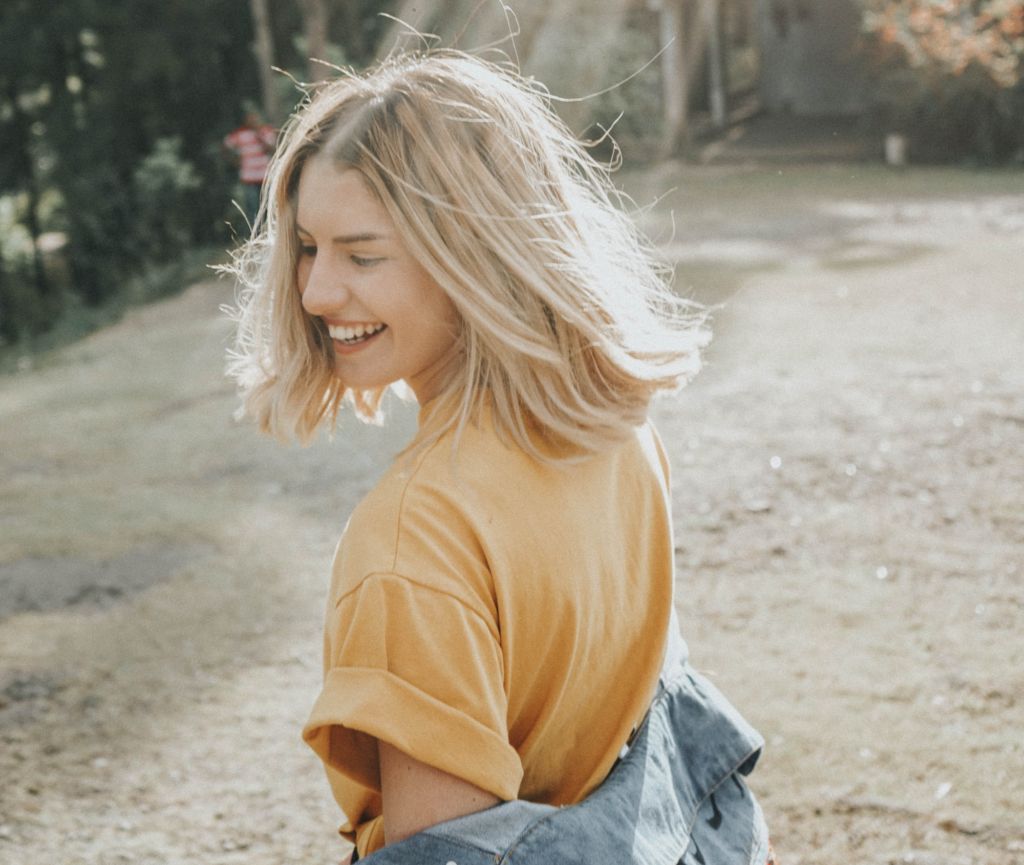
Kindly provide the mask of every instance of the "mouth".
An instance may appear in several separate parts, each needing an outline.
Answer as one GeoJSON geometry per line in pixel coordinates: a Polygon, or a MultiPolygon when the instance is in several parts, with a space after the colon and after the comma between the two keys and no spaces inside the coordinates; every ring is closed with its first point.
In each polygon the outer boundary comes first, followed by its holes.
{"type": "Polygon", "coordinates": [[[364,324],[359,324],[354,326],[328,325],[328,330],[331,338],[345,345],[356,345],[366,341],[384,330],[388,325],[379,322],[364,324]]]}

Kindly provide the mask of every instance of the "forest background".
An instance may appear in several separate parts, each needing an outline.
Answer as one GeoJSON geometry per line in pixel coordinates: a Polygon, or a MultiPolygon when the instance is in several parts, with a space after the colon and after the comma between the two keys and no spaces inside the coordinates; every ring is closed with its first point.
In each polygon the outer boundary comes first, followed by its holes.
{"type": "Polygon", "coordinates": [[[246,106],[262,107],[266,101],[254,47],[253,5],[264,8],[271,44],[265,53],[284,73],[273,77],[279,116],[270,118],[277,126],[304,93],[295,83],[323,75],[308,63],[308,27],[321,26],[326,37],[320,58],[359,68],[369,61],[386,20],[378,15],[397,4],[383,0],[365,0],[330,4],[332,13],[319,24],[314,15],[327,13],[328,3],[254,3],[243,0],[56,0],[46,3],[12,0],[0,5],[0,277],[0,353],[15,354],[64,342],[118,316],[126,303],[149,300],[182,288],[217,251],[227,248],[248,229],[235,205],[237,170],[221,154],[222,137],[241,123],[246,106]]]}
{"type": "MultiPolygon", "coordinates": [[[[419,14],[414,23],[436,27],[438,20],[473,17],[476,4],[458,0],[412,3],[395,0],[197,0],[8,0],[0,6],[0,334],[0,371],[29,363],[31,353],[60,345],[118,317],[126,306],[169,295],[201,275],[202,268],[249,231],[234,200],[240,200],[236,170],[222,155],[221,140],[240,121],[247,106],[257,106],[278,127],[305,93],[299,82],[315,82],[332,73],[327,63],[357,69],[367,66],[396,37],[391,15],[419,14]]],[[[895,131],[912,136],[917,159],[990,164],[1024,159],[1024,3],[1019,0],[857,0],[866,98],[862,122],[879,135],[895,131]]],[[[756,91],[756,45],[750,44],[751,20],[762,5],[779,26],[808,13],[796,0],[609,0],[594,4],[594,16],[620,22],[601,42],[578,20],[576,52],[556,62],[578,64],[585,53],[609,55],[593,90],[613,89],[586,103],[570,125],[596,139],[610,125],[628,142],[627,159],[685,155],[695,141],[687,117],[702,105],[686,91],[710,75],[695,42],[723,57],[729,87],[756,91]]],[[[521,22],[550,14],[545,5],[512,3],[521,22]]],[[[502,6],[495,0],[485,10],[511,30],[518,18],[494,12],[502,6]]],[[[725,115],[710,131],[727,134],[725,115]]],[[[541,80],[556,92],[565,82],[541,80]]]]}

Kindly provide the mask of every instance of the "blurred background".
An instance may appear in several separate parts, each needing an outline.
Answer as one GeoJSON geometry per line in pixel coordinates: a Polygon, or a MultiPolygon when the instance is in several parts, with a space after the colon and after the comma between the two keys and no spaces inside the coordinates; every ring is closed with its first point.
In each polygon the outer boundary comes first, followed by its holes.
{"type": "Polygon", "coordinates": [[[551,92],[554,107],[614,173],[684,294],[710,306],[714,336],[703,371],[681,395],[651,408],[672,463],[678,611],[693,658],[768,740],[752,780],[783,865],[1024,865],[1024,0],[425,0],[0,0],[0,862],[13,865],[337,863],[346,847],[319,762],[298,736],[319,687],[323,607],[333,549],[350,513],[415,429],[415,407],[392,401],[383,429],[345,418],[307,449],[279,447],[232,418],[238,398],[223,373],[234,285],[209,271],[246,237],[261,168],[294,105],[339,67],[360,70],[398,46],[455,45],[514,63],[551,92]]]}
{"type": "MultiPolygon", "coordinates": [[[[650,163],[675,156],[706,163],[743,147],[787,149],[791,158],[836,158],[981,165],[1020,164],[1024,145],[1024,87],[1021,83],[1024,25],[1021,2],[948,0],[611,0],[483,2],[476,0],[122,0],[100,3],[90,0],[7,0],[0,16],[0,287],[0,352],[9,367],[14,345],[32,346],[49,329],[86,330],[128,300],[159,296],[188,281],[186,272],[245,233],[237,171],[223,153],[222,140],[253,109],[279,128],[309,85],[332,74],[331,64],[359,69],[396,46],[421,44],[407,30],[437,35],[427,41],[503,54],[563,99],[555,105],[576,132],[595,141],[610,128],[628,163],[650,163]]],[[[607,141],[597,155],[611,157],[607,141]]]]}

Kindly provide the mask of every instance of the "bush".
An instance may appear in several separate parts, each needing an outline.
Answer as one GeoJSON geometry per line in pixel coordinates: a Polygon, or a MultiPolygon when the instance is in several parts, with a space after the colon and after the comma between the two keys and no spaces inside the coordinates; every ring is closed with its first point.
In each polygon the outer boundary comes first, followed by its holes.
{"type": "Polygon", "coordinates": [[[25,269],[0,271],[0,374],[17,369],[19,360],[58,349],[118,320],[127,309],[171,296],[198,282],[215,278],[210,266],[225,263],[227,253],[220,247],[188,248],[174,259],[160,264],[146,262],[139,270],[109,291],[106,300],[100,304],[85,303],[80,294],[66,292],[59,313],[42,320],[38,296],[25,269]]]}
{"type": "Polygon", "coordinates": [[[140,222],[137,230],[144,248],[143,254],[146,260],[158,263],[167,262],[193,244],[193,231],[190,214],[195,208],[195,191],[203,184],[192,164],[180,157],[181,137],[157,138],[153,152],[146,156],[134,173],[134,184],[138,201],[140,222]]]}
{"type": "Polygon", "coordinates": [[[34,286],[23,268],[6,267],[0,262],[0,348],[16,343],[21,337],[23,333],[38,332],[44,329],[45,321],[41,304],[34,286]]]}
{"type": "MultiPolygon", "coordinates": [[[[31,196],[26,192],[11,196],[0,196],[0,346],[16,343],[23,334],[34,335],[46,330],[61,313],[63,308],[66,273],[59,251],[55,253],[46,247],[45,242],[51,235],[43,235],[38,252],[28,229],[23,224],[26,212],[32,204],[31,196]]],[[[38,209],[50,210],[49,206],[38,209]]]]}
{"type": "Polygon", "coordinates": [[[870,117],[883,133],[902,132],[909,140],[911,157],[918,161],[972,161],[989,164],[1021,159],[1024,140],[1024,3],[1019,0],[862,0],[863,48],[872,87],[870,117]]]}
{"type": "Polygon", "coordinates": [[[96,306],[108,300],[125,280],[143,265],[142,245],[138,234],[133,187],[112,166],[100,164],[83,169],[64,185],[63,227],[69,237],[68,253],[74,291],[80,295],[86,304],[96,306]]]}

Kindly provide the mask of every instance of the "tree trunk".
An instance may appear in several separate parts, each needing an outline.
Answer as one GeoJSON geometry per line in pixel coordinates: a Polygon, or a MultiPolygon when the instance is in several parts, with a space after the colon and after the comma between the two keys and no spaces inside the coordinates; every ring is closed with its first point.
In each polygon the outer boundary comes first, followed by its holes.
{"type": "Polygon", "coordinates": [[[19,324],[14,320],[13,303],[6,286],[6,275],[2,251],[0,251],[0,345],[16,341],[20,334],[19,324]]]}
{"type": "Polygon", "coordinates": [[[689,72],[684,51],[683,14],[683,0],[661,0],[659,21],[662,56],[661,63],[663,87],[664,128],[662,150],[665,157],[671,156],[682,150],[689,144],[688,109],[689,72]]]}
{"type": "Polygon", "coordinates": [[[32,239],[33,253],[33,268],[34,280],[38,296],[45,301],[51,294],[51,286],[47,276],[39,243],[41,232],[38,219],[39,191],[34,177],[29,177],[28,182],[29,199],[26,216],[26,226],[32,239]]]}
{"type": "Polygon", "coordinates": [[[717,129],[724,128],[726,121],[726,89],[720,33],[720,9],[718,0],[703,0],[703,22],[706,33],[709,76],[709,103],[713,126],[717,129]]]}
{"type": "Polygon", "coordinates": [[[344,26],[348,34],[348,43],[352,56],[346,57],[347,62],[357,61],[361,63],[368,61],[366,39],[356,5],[356,0],[340,0],[340,4],[344,22],[344,26]]]}
{"type": "Polygon", "coordinates": [[[279,126],[282,121],[280,107],[272,69],[274,63],[272,34],[269,17],[268,0],[249,0],[253,22],[254,36],[253,51],[255,55],[260,78],[263,108],[264,115],[273,126],[279,126]]]}
{"type": "MultiPolygon", "coordinates": [[[[32,136],[31,129],[32,117],[20,108],[17,99],[13,98],[10,102],[13,106],[13,126],[16,145],[14,161],[15,169],[24,184],[24,188],[28,195],[28,205],[26,211],[25,222],[31,238],[33,253],[33,275],[37,294],[40,300],[45,300],[51,293],[38,241],[41,233],[38,217],[40,194],[36,178],[35,161],[31,146],[32,136]]],[[[13,85],[9,85],[7,92],[13,96],[13,85]]]]}
{"type": "Polygon", "coordinates": [[[308,60],[308,74],[311,81],[316,82],[324,81],[331,76],[331,68],[325,62],[328,30],[328,10],[326,0],[300,0],[299,5],[303,22],[303,30],[306,41],[308,60]]]}

